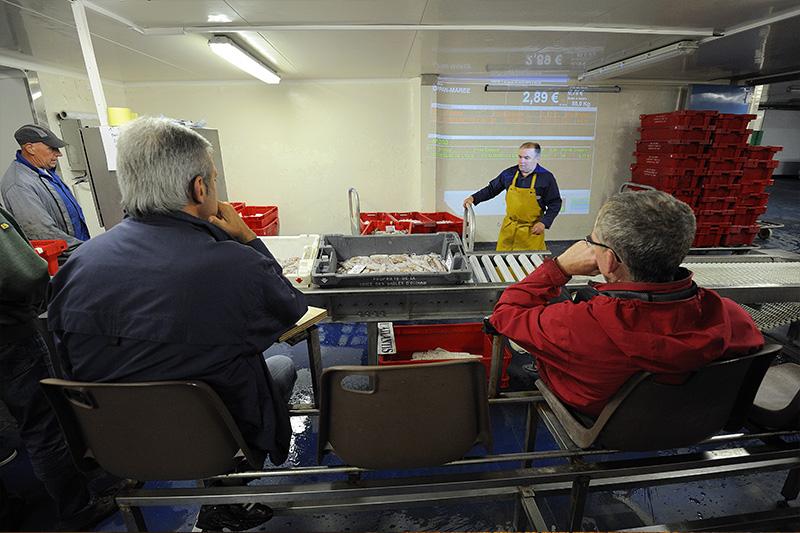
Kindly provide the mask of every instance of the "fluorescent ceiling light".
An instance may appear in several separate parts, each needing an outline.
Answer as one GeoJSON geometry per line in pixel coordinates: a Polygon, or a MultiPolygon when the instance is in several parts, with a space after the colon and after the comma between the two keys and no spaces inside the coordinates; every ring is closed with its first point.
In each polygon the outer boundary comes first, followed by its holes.
{"type": "Polygon", "coordinates": [[[207,42],[214,53],[215,53],[243,71],[268,84],[278,84],[281,78],[270,68],[240,47],[232,40],[226,36],[215,36],[207,42]]]}
{"type": "Polygon", "coordinates": [[[601,80],[611,78],[621,74],[641,69],[666,60],[681,56],[690,54],[695,52],[699,46],[697,42],[689,40],[685,40],[666,46],[610,64],[604,66],[589,70],[578,76],[578,81],[601,80]]]}
{"type": "Polygon", "coordinates": [[[207,18],[207,22],[212,23],[228,23],[233,21],[228,15],[224,14],[209,14],[207,18]]]}

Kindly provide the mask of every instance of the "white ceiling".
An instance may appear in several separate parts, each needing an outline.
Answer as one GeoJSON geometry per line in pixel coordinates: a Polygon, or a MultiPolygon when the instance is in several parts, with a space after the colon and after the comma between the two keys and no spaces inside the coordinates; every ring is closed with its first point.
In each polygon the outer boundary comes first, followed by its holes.
{"type": "MultiPolygon", "coordinates": [[[[740,25],[794,10],[800,14],[800,1],[776,0],[698,0],[690,3],[673,0],[562,0],[558,1],[498,0],[93,0],[89,3],[109,13],[87,10],[97,61],[103,78],[125,82],[192,80],[246,80],[251,79],[211,53],[206,43],[212,32],[200,26],[272,27],[258,31],[225,32],[276,68],[284,79],[357,78],[410,78],[427,72],[451,76],[529,76],[552,75],[575,77],[585,70],[687,38],[703,39],[691,33],[712,28],[726,33],[740,25]],[[562,25],[561,31],[500,31],[508,26],[562,25]],[[228,17],[229,23],[209,23],[211,15],[228,17]],[[360,29],[335,29],[337,24],[361,25],[360,29]],[[585,31],[613,25],[614,32],[585,31]],[[386,29],[388,25],[411,25],[404,29],[386,29]],[[442,25],[448,29],[424,29],[425,25],[442,25]],[[660,34],[640,33],[644,29],[660,30],[660,34]],[[463,29],[464,25],[498,29],[463,29]],[[152,35],[157,27],[169,35],[152,35]],[[313,30],[297,28],[308,25],[321,26],[313,30]],[[128,28],[125,19],[142,31],[128,28]]],[[[697,53],[633,73],[630,77],[708,81],[800,70],[800,15],[702,44],[697,53]]],[[[83,62],[69,0],[0,0],[0,56],[28,57],[41,64],[82,72],[83,62]]]]}

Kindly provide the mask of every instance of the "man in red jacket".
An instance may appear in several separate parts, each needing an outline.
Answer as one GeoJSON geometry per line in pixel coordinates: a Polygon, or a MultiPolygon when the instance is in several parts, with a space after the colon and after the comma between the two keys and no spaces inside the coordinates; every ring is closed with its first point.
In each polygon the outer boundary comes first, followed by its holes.
{"type": "Polygon", "coordinates": [[[523,280],[507,288],[495,307],[491,322],[499,332],[516,342],[536,357],[540,377],[560,399],[584,414],[597,416],[616,391],[637,371],[659,373],[663,382],[681,383],[688,373],[718,358],[750,353],[763,347],[763,337],[750,316],[733,301],[694,284],[691,271],[679,266],[689,251],[695,232],[695,218],[688,205],[662,191],[622,192],[612,197],[600,210],[592,233],[572,246],[554,260],[548,260],[523,280]],[[571,300],[558,297],[573,275],[593,275],[602,274],[607,283],[594,284],[571,300]]]}

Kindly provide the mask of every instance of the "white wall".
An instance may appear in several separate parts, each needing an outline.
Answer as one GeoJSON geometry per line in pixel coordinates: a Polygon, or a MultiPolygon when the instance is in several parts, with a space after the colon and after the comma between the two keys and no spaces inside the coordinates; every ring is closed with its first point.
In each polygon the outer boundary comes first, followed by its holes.
{"type": "Polygon", "coordinates": [[[282,234],[349,232],[347,189],[355,186],[360,194],[362,211],[410,210],[421,203],[419,136],[419,79],[393,80],[299,82],[268,86],[260,83],[218,84],[158,84],[126,87],[127,106],[140,115],[165,115],[177,118],[207,121],[207,127],[218,129],[229,198],[257,205],[278,205],[282,234]]]}
{"type": "MultiPolygon", "coordinates": [[[[58,120],[55,115],[61,111],[68,111],[86,113],[92,113],[96,112],[88,81],[84,78],[44,72],[38,72],[39,80],[50,126],[54,132],[59,133],[58,120]]],[[[65,182],[70,185],[84,213],[90,234],[94,236],[104,231],[99,222],[89,183],[73,185],[73,179],[75,175],[70,168],[66,155],[60,159],[60,166],[65,182]]],[[[125,95],[121,84],[105,82],[103,87],[108,106],[125,107],[125,95]]]]}
{"type": "Polygon", "coordinates": [[[28,91],[21,71],[5,71],[0,68],[0,175],[5,172],[6,168],[14,158],[14,154],[19,148],[13,136],[14,132],[23,124],[33,122],[33,116],[28,97],[28,91]]]}

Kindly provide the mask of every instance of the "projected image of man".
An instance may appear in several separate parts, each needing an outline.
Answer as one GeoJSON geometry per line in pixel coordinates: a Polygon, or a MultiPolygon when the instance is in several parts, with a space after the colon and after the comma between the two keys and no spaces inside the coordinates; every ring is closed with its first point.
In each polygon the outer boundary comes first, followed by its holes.
{"type": "Polygon", "coordinates": [[[499,251],[526,250],[545,250],[545,230],[550,228],[562,205],[562,201],[556,180],[553,174],[539,164],[541,147],[538,143],[526,142],[520,146],[518,154],[518,164],[504,170],[485,187],[463,200],[464,207],[492,199],[503,191],[506,190],[506,214],[501,227],[496,248],[499,251]]]}

